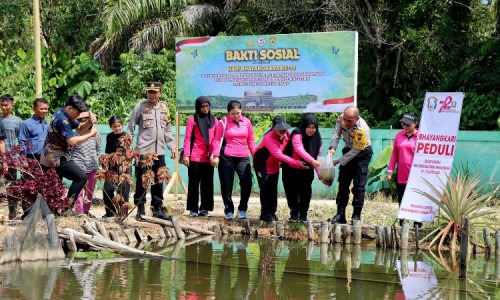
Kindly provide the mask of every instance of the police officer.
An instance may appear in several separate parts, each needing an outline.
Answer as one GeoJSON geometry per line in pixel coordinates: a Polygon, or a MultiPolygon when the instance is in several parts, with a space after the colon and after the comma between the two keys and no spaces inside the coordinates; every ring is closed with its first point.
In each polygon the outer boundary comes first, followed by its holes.
{"type": "Polygon", "coordinates": [[[339,188],[336,200],[337,206],[337,214],[329,220],[334,223],[346,224],[345,211],[348,201],[350,191],[349,188],[352,181],[353,185],[352,193],[353,195],[353,211],[352,220],[361,220],[361,213],[364,203],[365,188],[367,181],[368,167],[373,153],[371,148],[370,129],[365,121],[359,115],[359,110],[353,106],[349,106],[344,111],[337,121],[330,143],[328,155],[333,155],[337,147],[341,136],[345,143],[345,147],[342,151],[343,156],[333,161],[334,165],[340,164],[338,182],[339,180],[339,188]]]}
{"type": "MultiPolygon", "coordinates": [[[[133,138],[136,124],[139,126],[136,149],[140,152],[142,161],[143,155],[147,153],[158,153],[158,159],[153,162],[152,170],[155,174],[155,182],[158,182],[157,173],[158,169],[165,166],[165,144],[172,152],[172,159],[177,158],[176,146],[172,134],[172,128],[167,104],[159,99],[161,95],[161,88],[162,84],[159,82],[148,82],[146,86],[147,100],[135,105],[128,124],[127,133],[133,138]]],[[[142,176],[148,169],[140,163],[135,169],[136,183],[136,190],[134,196],[134,203],[138,208],[135,220],[142,221],[142,215],[145,215],[146,190],[142,184],[142,176]]],[[[166,220],[171,219],[162,211],[163,193],[163,184],[160,182],[151,185],[151,205],[153,208],[153,217],[161,218],[166,220]]]]}

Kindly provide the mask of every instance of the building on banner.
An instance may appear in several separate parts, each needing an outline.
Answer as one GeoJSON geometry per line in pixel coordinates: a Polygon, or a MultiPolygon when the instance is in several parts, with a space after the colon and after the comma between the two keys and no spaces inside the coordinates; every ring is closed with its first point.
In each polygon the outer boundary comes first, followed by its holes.
{"type": "Polygon", "coordinates": [[[438,210],[438,206],[426,197],[422,195],[417,191],[425,192],[431,195],[436,196],[434,192],[425,184],[424,179],[439,189],[447,182],[447,178],[451,171],[453,163],[464,93],[426,93],[414,157],[403,199],[398,212],[398,218],[412,220],[422,222],[429,222],[433,220],[438,210]]]}
{"type": "Polygon", "coordinates": [[[195,99],[199,96],[206,96],[210,98],[213,111],[225,112],[227,103],[231,100],[239,100],[247,112],[342,112],[347,106],[356,105],[358,32],[327,32],[325,33],[311,33],[251,36],[229,36],[182,38],[176,38],[176,77],[177,111],[193,113],[195,99]]]}

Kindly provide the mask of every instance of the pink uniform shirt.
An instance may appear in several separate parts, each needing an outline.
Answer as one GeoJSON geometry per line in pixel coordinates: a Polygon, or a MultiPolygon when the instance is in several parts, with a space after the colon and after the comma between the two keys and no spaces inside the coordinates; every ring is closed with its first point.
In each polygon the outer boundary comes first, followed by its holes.
{"type": "MultiPolygon", "coordinates": [[[[293,151],[292,158],[297,160],[301,160],[302,159],[306,162],[311,164],[314,159],[304,148],[302,140],[302,135],[300,134],[294,134],[291,141],[293,146],[293,151]]],[[[319,170],[320,169],[316,168],[315,169],[319,179],[320,178],[319,174],[319,170]]],[[[320,156],[322,151],[320,146],[318,156],[320,156]]]]}
{"type": "MultiPolygon", "coordinates": [[[[235,157],[245,157],[249,156],[249,149],[251,154],[253,157],[256,147],[254,139],[254,133],[251,122],[248,118],[242,116],[239,122],[237,123],[228,115],[225,117],[221,118],[217,126],[215,140],[214,144],[220,145],[222,135],[224,133],[225,146],[224,155],[235,157]],[[226,126],[225,131],[222,122],[226,122],[226,126]]],[[[214,149],[213,156],[220,156],[220,146],[219,146],[214,149]]]]}
{"type": "Polygon", "coordinates": [[[398,132],[395,138],[394,143],[393,149],[391,157],[388,168],[388,172],[393,172],[396,164],[398,165],[397,182],[401,184],[406,184],[408,180],[409,174],[414,156],[418,131],[410,137],[407,136],[404,130],[398,132]]]}
{"type": "Polygon", "coordinates": [[[274,132],[272,130],[265,134],[262,141],[259,145],[256,150],[256,154],[254,157],[254,167],[257,172],[262,172],[266,174],[275,174],[279,172],[280,165],[280,161],[286,163],[292,167],[297,168],[301,168],[302,161],[294,159],[282,153],[291,135],[287,132],[280,144],[280,142],[274,132]]]}
{"type": "Polygon", "coordinates": [[[213,150],[220,147],[216,144],[215,138],[216,132],[219,122],[215,117],[215,126],[209,129],[209,147],[208,149],[205,141],[199,129],[194,120],[194,116],[190,116],[187,121],[184,142],[184,157],[190,157],[190,161],[199,162],[210,162],[210,155],[215,151],[213,150]],[[192,150],[191,148],[191,137],[194,132],[194,142],[192,150]]]}

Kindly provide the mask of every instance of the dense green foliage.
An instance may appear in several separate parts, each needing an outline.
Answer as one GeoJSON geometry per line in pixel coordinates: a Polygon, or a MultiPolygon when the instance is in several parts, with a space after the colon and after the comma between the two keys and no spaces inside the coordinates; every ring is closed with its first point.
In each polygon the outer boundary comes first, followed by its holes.
{"type": "MultiPolygon", "coordinates": [[[[173,113],[175,109],[175,66],[173,48],[175,36],[231,35],[269,34],[353,30],[359,31],[359,47],[358,102],[363,116],[372,127],[386,128],[391,125],[398,126],[399,115],[408,110],[421,111],[425,91],[463,91],[465,96],[460,129],[477,130],[498,130],[500,121],[499,27],[499,1],[484,2],[477,0],[436,1],[420,0],[405,1],[307,0],[230,0],[226,1],[168,0],[110,0],[105,2],[89,0],[41,0],[41,11],[43,40],[44,96],[51,101],[51,110],[60,106],[67,95],[76,92],[86,96],[93,109],[100,115],[103,124],[112,113],[127,117],[135,103],[144,96],[144,81],[159,80],[165,84],[163,99],[168,100],[173,113]]],[[[16,114],[25,117],[29,116],[34,87],[31,18],[31,1],[27,0],[0,1],[0,93],[12,93],[16,98],[16,114]]],[[[337,114],[318,114],[322,127],[333,127],[337,114]]],[[[258,124],[274,116],[256,114],[250,116],[253,122],[258,124]]],[[[297,125],[302,116],[298,114],[286,114],[291,125],[297,125]]]]}

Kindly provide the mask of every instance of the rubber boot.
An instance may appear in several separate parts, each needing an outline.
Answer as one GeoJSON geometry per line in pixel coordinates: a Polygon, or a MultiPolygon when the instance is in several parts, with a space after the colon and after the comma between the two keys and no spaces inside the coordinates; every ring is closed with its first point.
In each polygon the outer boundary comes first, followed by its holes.
{"type": "Polygon", "coordinates": [[[337,205],[337,214],[329,220],[333,224],[346,224],[347,222],[345,216],[345,212],[346,206],[342,205],[337,205]]]}

